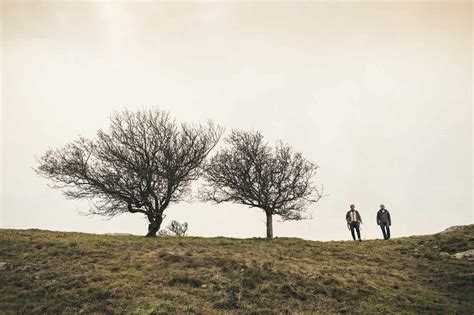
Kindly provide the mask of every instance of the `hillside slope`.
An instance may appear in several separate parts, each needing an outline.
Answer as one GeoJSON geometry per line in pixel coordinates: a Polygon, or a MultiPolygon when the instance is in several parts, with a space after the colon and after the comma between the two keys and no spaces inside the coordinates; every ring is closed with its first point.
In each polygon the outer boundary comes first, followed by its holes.
{"type": "Polygon", "coordinates": [[[193,237],[161,237],[153,239],[134,236],[109,236],[29,230],[0,230],[0,309],[7,313],[64,313],[91,312],[108,313],[233,312],[249,313],[296,312],[359,312],[474,313],[474,261],[453,258],[448,255],[474,248],[474,224],[448,232],[434,235],[394,239],[389,241],[376,240],[361,242],[317,242],[283,237],[270,242],[258,239],[201,238],[193,237]]]}

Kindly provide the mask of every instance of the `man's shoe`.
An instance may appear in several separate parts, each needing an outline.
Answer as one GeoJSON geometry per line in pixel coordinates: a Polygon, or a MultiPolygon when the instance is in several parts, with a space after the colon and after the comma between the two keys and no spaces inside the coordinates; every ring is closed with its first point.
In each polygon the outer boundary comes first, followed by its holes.
{"type": "Polygon", "coordinates": [[[359,238],[359,242],[362,242],[361,238],[360,240],[359,238]]]}

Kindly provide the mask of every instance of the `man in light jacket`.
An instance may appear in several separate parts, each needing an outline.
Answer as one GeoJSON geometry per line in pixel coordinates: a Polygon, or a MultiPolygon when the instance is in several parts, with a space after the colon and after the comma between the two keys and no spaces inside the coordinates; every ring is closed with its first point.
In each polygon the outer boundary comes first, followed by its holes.
{"type": "Polygon", "coordinates": [[[349,205],[351,210],[349,210],[346,214],[346,219],[348,226],[350,229],[353,240],[356,241],[354,230],[357,232],[358,240],[361,241],[360,228],[360,224],[363,222],[359,213],[355,208],[354,204],[349,205]]]}
{"type": "Polygon", "coordinates": [[[384,208],[386,207],[382,204],[381,203],[380,208],[381,209],[377,212],[377,216],[376,218],[377,224],[381,227],[384,239],[385,240],[386,240],[390,239],[390,235],[391,217],[389,211],[384,208]]]}

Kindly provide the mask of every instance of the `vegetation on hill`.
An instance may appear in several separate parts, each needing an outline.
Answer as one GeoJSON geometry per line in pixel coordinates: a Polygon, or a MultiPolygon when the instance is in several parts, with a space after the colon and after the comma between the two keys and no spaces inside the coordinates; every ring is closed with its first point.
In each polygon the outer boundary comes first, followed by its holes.
{"type": "Polygon", "coordinates": [[[251,313],[298,312],[342,312],[372,313],[376,312],[429,313],[474,313],[474,261],[453,258],[449,255],[474,248],[474,224],[441,234],[393,239],[389,241],[373,240],[360,243],[351,241],[323,242],[307,241],[294,238],[279,238],[274,240],[183,237],[170,237],[146,238],[135,236],[120,236],[54,232],[35,230],[0,230],[0,311],[7,313],[152,313],[191,312],[214,313],[222,312],[251,313]]]}

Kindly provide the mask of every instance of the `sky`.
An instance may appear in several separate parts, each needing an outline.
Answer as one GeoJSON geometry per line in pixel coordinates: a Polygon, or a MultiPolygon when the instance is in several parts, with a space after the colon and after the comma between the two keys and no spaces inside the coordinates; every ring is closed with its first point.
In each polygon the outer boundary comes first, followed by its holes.
{"type": "MultiPolygon", "coordinates": [[[[308,208],[314,219],[294,222],[274,222],[274,236],[295,237],[313,240],[350,240],[344,215],[353,202],[363,218],[362,238],[382,238],[382,233],[374,221],[381,202],[391,212],[393,237],[435,233],[454,225],[473,224],[472,33],[472,5],[470,1],[290,2],[197,2],[1,1],[1,139],[0,228],[32,228],[93,233],[128,233],[142,235],[146,234],[147,220],[139,214],[127,214],[110,219],[80,215],[91,206],[87,200],[67,200],[61,192],[48,187],[48,181],[35,174],[36,159],[49,148],[57,148],[81,136],[94,137],[98,129],[107,129],[109,115],[118,110],[152,108],[166,110],[179,121],[196,122],[210,119],[226,128],[228,134],[232,129],[260,130],[271,145],[280,139],[321,167],[313,182],[324,185],[326,197],[308,208]]],[[[189,223],[189,234],[194,236],[265,237],[265,215],[261,210],[240,205],[181,202],[166,209],[164,227],[172,220],[189,223]]]]}

